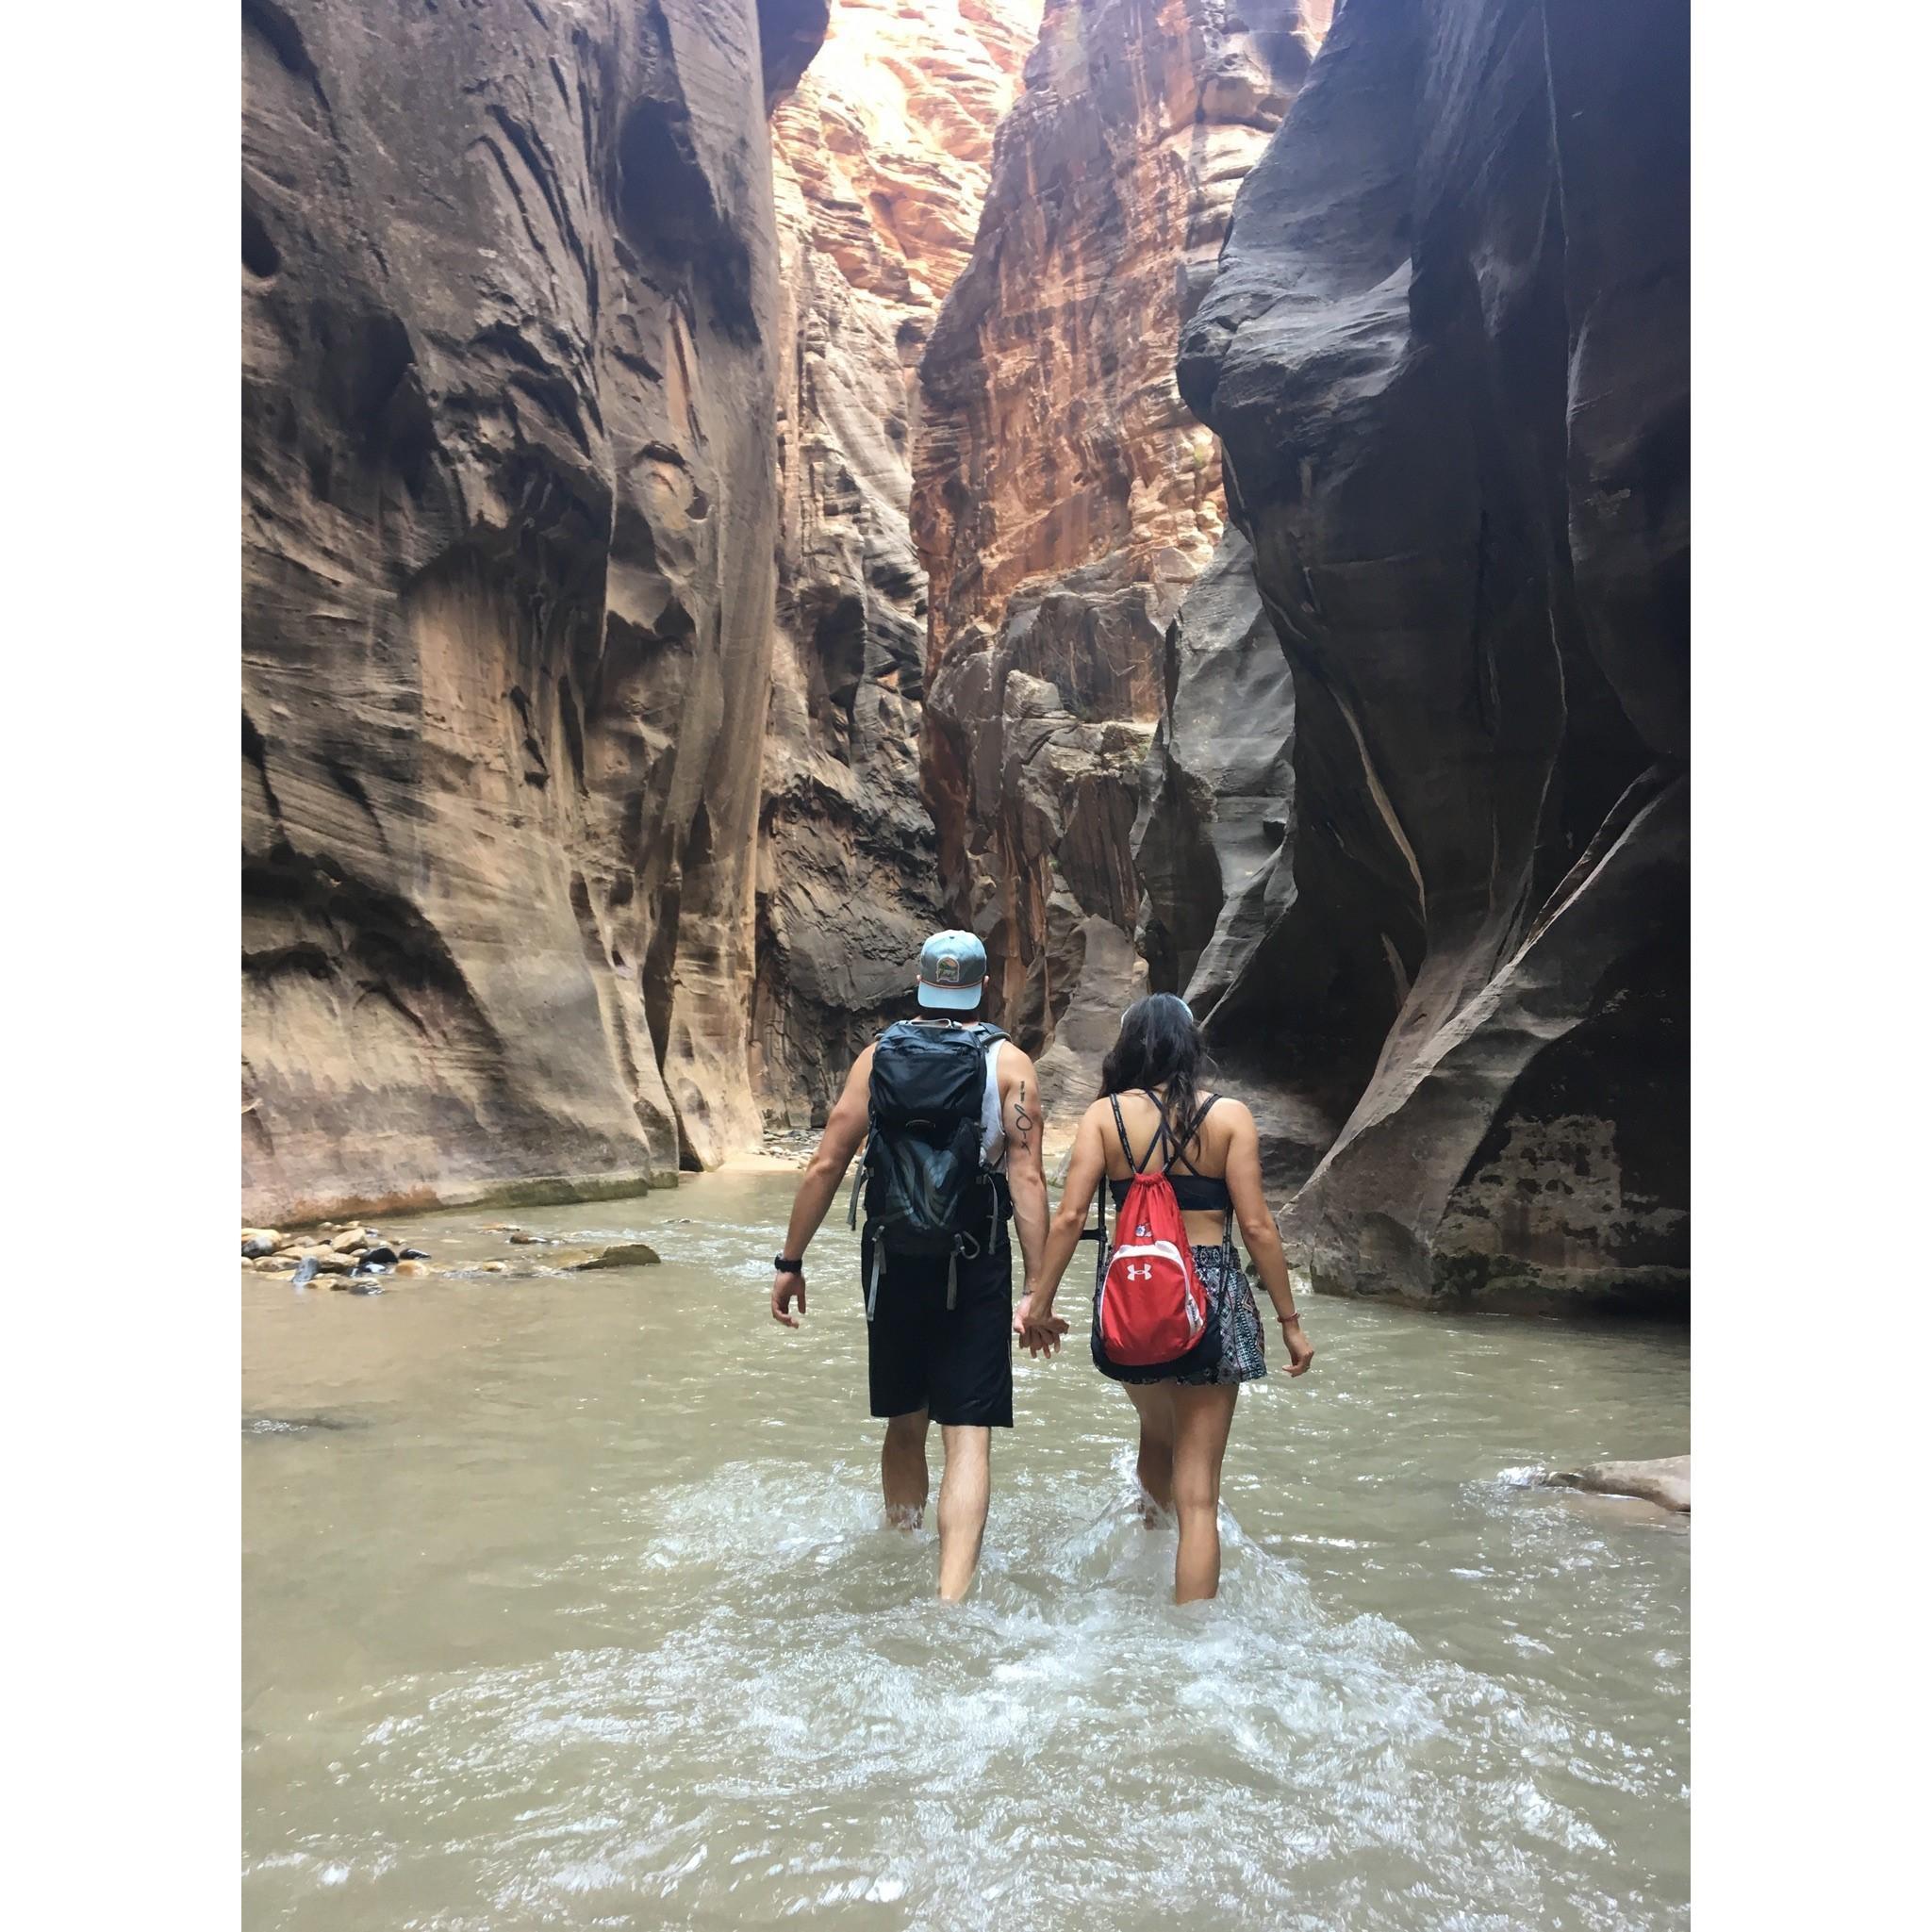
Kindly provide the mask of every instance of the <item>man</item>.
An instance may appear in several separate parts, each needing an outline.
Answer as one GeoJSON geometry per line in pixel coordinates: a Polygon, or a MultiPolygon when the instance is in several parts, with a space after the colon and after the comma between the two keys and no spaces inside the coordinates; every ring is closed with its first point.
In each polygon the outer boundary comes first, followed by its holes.
{"type": "Polygon", "coordinates": [[[798,1192],[770,1294],[773,1319],[794,1329],[806,1307],[804,1255],[863,1140],[867,1222],[861,1255],[867,1317],[870,1412],[886,1421],[881,1474],[887,1519],[903,1529],[918,1527],[930,1491],[926,1446],[930,1422],[940,1424],[945,1460],[939,1501],[940,1597],[963,1598],[976,1569],[987,1512],[991,1428],[1012,1427],[1012,1256],[1005,1222],[1016,1222],[1028,1287],[1042,1267],[1049,1214],[1041,1154],[1042,1119],[1034,1064],[996,1028],[967,1023],[980,1005],[987,956],[973,933],[946,930],[925,943],[916,985],[921,1017],[890,1028],[853,1065],[798,1192]]]}

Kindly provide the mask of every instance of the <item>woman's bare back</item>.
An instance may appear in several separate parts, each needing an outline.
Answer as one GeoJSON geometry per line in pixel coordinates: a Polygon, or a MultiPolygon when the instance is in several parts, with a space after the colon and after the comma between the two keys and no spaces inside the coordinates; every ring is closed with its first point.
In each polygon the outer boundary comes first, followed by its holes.
{"type": "MultiPolygon", "coordinates": [[[[1095,1104],[1106,1156],[1106,1173],[1109,1181],[1125,1181],[1134,1172],[1134,1162],[1143,1163],[1148,1172],[1161,1172],[1168,1164],[1158,1143],[1163,1109],[1144,1093],[1133,1091],[1115,1096],[1132,1150],[1133,1162],[1123,1149],[1114,1117],[1113,1101],[1104,1098],[1095,1104]]],[[[1173,1171],[1177,1178],[1190,1170],[1208,1180],[1223,1179],[1226,1173],[1232,1117],[1218,1104],[1209,1112],[1173,1171]]],[[[1184,1213],[1183,1219],[1191,1241],[1201,1246],[1216,1245],[1223,1239],[1227,1217],[1218,1211],[1184,1213]]],[[[1194,1103],[1197,1116],[1212,1096],[1202,1093],[1194,1103]]],[[[1169,1121],[1170,1131],[1178,1135],[1182,1124],[1169,1121]]]]}

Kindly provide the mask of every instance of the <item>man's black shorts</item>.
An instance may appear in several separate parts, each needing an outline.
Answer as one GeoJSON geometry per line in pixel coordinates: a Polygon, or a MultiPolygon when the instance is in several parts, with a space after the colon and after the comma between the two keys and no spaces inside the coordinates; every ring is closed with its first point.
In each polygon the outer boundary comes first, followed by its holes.
{"type": "MultiPolygon", "coordinates": [[[[868,1333],[870,1413],[884,1418],[924,1409],[940,1425],[1012,1428],[1012,1252],[1003,1230],[999,1246],[991,1253],[959,1260],[954,1307],[947,1309],[948,1255],[886,1254],[868,1333]]],[[[871,1280],[872,1230],[868,1226],[863,1247],[862,1287],[871,1280]]]]}

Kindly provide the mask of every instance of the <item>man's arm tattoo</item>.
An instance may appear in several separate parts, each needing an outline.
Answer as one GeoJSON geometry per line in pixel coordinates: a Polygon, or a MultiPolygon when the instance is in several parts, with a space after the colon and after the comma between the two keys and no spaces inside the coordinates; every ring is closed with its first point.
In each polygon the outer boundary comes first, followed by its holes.
{"type": "Polygon", "coordinates": [[[1029,1132],[1032,1123],[1032,1117],[1025,1108],[1026,1082],[1021,1080],[1014,1110],[1014,1137],[1023,1149],[1030,1149],[1029,1132]]]}

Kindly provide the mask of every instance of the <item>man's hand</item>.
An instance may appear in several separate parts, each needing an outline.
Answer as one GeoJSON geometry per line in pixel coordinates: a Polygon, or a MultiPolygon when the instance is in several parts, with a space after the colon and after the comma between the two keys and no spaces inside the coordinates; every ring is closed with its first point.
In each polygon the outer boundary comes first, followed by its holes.
{"type": "Polygon", "coordinates": [[[1036,1358],[1042,1354],[1050,1357],[1059,1351],[1062,1338],[1070,1330],[1065,1318],[1053,1314],[1050,1303],[1030,1292],[1022,1296],[1016,1308],[1013,1334],[1027,1346],[1030,1356],[1036,1358]]]}
{"type": "Polygon", "coordinates": [[[803,1274],[798,1271],[776,1271],[774,1276],[771,1296],[771,1313],[774,1320],[794,1329],[800,1326],[798,1319],[788,1312],[795,1296],[800,1314],[806,1313],[806,1285],[803,1274]]]}

